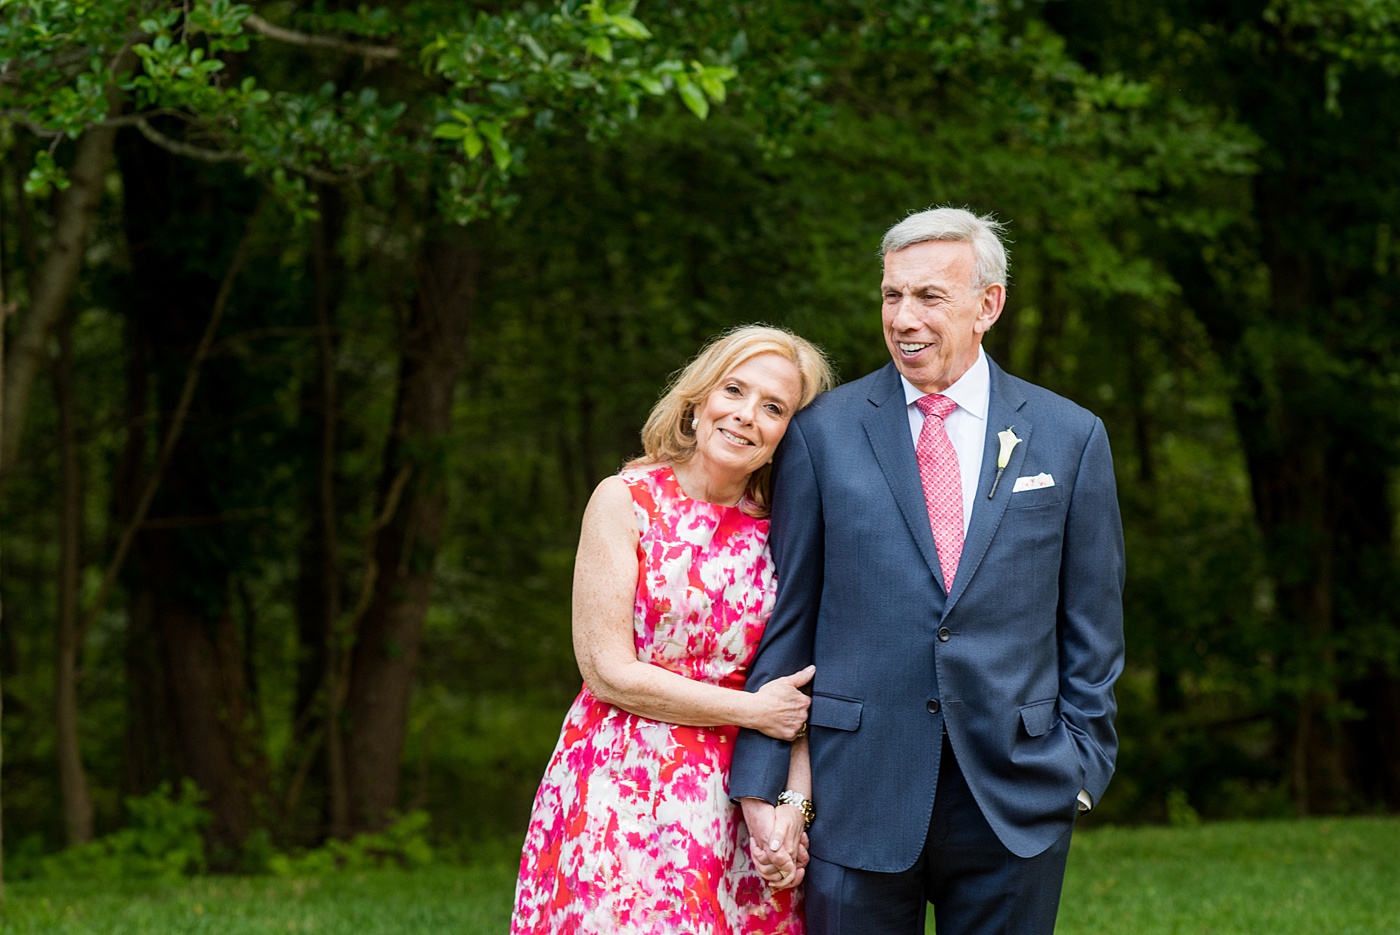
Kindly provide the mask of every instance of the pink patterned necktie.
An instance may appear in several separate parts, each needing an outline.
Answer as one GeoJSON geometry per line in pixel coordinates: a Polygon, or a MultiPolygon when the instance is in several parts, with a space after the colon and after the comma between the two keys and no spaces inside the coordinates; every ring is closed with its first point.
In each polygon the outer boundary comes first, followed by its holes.
{"type": "Polygon", "coordinates": [[[939,558],[945,586],[950,593],[964,542],[962,488],[958,459],[945,427],[945,420],[958,406],[952,399],[932,393],[914,402],[925,416],[916,447],[916,452],[926,505],[939,558]]]}

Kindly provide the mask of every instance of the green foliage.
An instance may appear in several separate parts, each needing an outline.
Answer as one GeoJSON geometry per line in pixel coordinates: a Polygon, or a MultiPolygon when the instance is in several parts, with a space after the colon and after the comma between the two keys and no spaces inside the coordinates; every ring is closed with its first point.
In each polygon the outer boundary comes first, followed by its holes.
{"type": "Polygon", "coordinates": [[[353,871],[393,866],[411,869],[427,867],[434,862],[434,850],[426,838],[431,819],[426,812],[416,811],[402,817],[381,832],[358,834],[348,841],[332,839],[323,846],[295,856],[275,854],[268,859],[267,868],[278,876],[315,876],[338,870],[353,871]]]}
{"type": "MultiPolygon", "coordinates": [[[[398,17],[373,7],[310,18],[367,40],[300,35],[300,40],[395,63],[416,60],[431,83],[368,81],[357,91],[338,91],[333,84],[302,88],[294,77],[282,87],[256,67],[273,32],[259,20],[251,22],[252,6],[221,0],[203,0],[153,13],[139,0],[95,4],[56,1],[0,7],[0,59],[6,70],[0,85],[0,112],[55,140],[78,137],[87,127],[115,119],[136,123],[148,137],[181,154],[244,164],[246,171],[264,180],[299,220],[314,218],[314,198],[305,180],[350,182],[396,167],[432,170],[446,180],[439,196],[445,215],[462,224],[503,207],[501,185],[521,168],[521,150],[535,133],[554,127],[557,114],[591,133],[610,133],[637,116],[643,98],[677,88],[688,107],[703,119],[710,101],[722,101],[733,69],[694,62],[688,73],[632,14],[634,3],[564,0],[538,12],[473,13],[428,3],[413,4],[398,17]],[[168,136],[149,121],[177,115],[201,141],[197,146],[168,136]],[[227,82],[222,75],[236,57],[241,80],[227,82]],[[114,91],[120,91],[120,115],[110,112],[114,91]],[[484,150],[491,154],[490,167],[477,162],[484,150]]],[[[36,194],[62,183],[63,169],[50,160],[36,163],[31,189],[36,194]]]]}
{"type": "Polygon", "coordinates": [[[1326,109],[1333,115],[1341,115],[1341,86],[1348,73],[1377,67],[1393,76],[1400,75],[1400,3],[1392,0],[1273,0],[1262,13],[1263,20],[1279,31],[1295,52],[1305,59],[1324,63],[1326,109]]]}
{"type": "MultiPolygon", "coordinates": [[[[206,865],[202,828],[208,823],[209,814],[201,804],[202,796],[192,780],[185,779],[174,795],[167,783],[148,795],[130,797],[126,800],[127,820],[125,827],[102,838],[38,859],[32,875],[45,880],[80,879],[106,882],[143,879],[172,880],[203,871],[206,865]]],[[[16,875],[26,875],[22,865],[16,875]]]]}
{"type": "Polygon", "coordinates": [[[1188,796],[1184,790],[1177,788],[1168,791],[1167,798],[1167,806],[1168,824],[1173,828],[1193,827],[1199,825],[1201,821],[1199,813],[1191,806],[1188,796]]]}
{"type": "Polygon", "coordinates": [[[55,162],[51,153],[43,150],[36,154],[34,162],[25,179],[24,190],[26,194],[41,197],[49,195],[53,190],[66,190],[71,183],[55,162]]]}

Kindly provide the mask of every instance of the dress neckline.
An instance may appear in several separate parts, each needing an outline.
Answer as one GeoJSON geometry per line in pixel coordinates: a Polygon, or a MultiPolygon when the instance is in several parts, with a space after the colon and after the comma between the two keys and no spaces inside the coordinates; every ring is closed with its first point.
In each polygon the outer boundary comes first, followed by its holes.
{"type": "Polygon", "coordinates": [[[734,504],[722,504],[694,497],[687,493],[671,462],[663,462],[661,466],[669,475],[674,485],[678,498],[683,501],[701,505],[718,510],[740,510],[748,498],[747,493],[743,494],[738,502],[734,504]]]}

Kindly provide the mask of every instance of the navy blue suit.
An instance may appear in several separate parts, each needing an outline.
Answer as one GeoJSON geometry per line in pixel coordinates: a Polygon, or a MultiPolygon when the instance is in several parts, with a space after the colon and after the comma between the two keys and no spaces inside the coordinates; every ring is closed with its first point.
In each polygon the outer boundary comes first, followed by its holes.
{"type": "MultiPolygon", "coordinates": [[[[901,382],[894,364],[823,395],[793,419],[776,460],[771,540],[778,577],[778,602],[749,676],[749,689],[816,663],[809,723],[816,820],[810,831],[812,857],[847,868],[885,873],[905,872],[919,859],[930,833],[945,735],[976,805],[999,841],[1016,857],[1032,858],[1066,836],[1074,822],[1081,788],[1097,803],[1110,782],[1116,754],[1114,681],[1122,670],[1124,551],[1108,437],[1099,418],[1065,399],[1007,374],[992,362],[986,438],[979,482],[952,593],[946,595],[920,481],[901,382]],[[988,499],[999,450],[997,433],[1011,426],[1022,441],[1014,449],[993,498],[988,499]],[[1017,477],[1051,474],[1054,486],[1014,491],[1017,477]]],[[[785,786],[790,745],[746,729],[738,739],[730,780],[730,796],[775,799],[785,786]]]]}

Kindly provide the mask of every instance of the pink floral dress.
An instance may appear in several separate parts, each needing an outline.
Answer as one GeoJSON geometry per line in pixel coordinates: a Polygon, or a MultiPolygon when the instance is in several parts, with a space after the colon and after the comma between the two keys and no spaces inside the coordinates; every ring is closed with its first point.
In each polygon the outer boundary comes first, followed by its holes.
{"type": "MultiPolygon", "coordinates": [[[[751,865],[741,811],[728,801],[727,786],[736,727],[687,727],[654,721],[601,702],[585,687],[572,704],[535,801],[522,854],[511,935],[558,933],[727,935],[804,932],[800,898],[792,889],[773,894],[751,865]]],[[[634,613],[637,658],[700,681],[740,690],[773,606],[774,576],[767,543],[769,523],[732,508],[689,499],[667,465],[624,470],[620,475],[630,489],[639,533],[639,571],[634,613]]]]}

